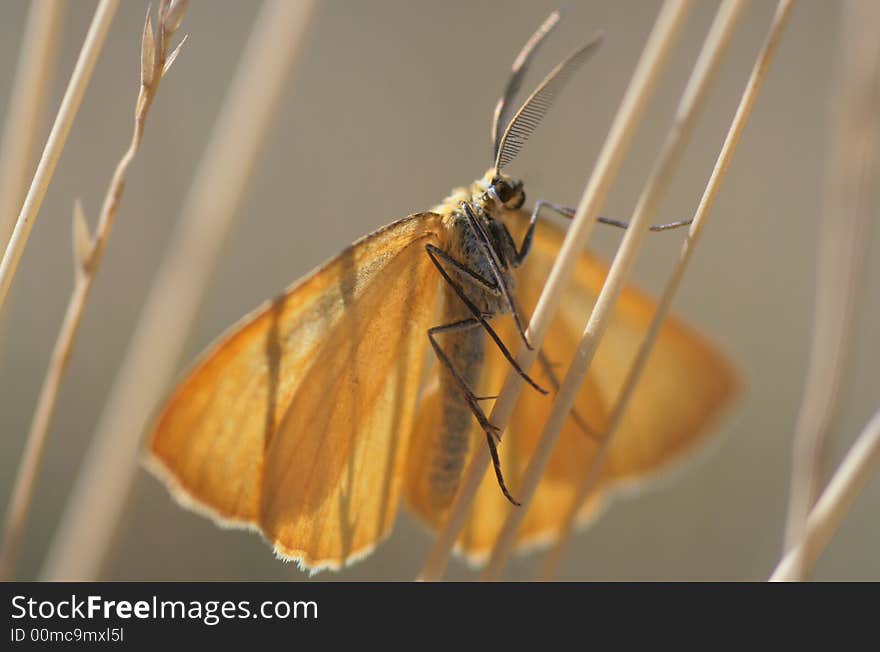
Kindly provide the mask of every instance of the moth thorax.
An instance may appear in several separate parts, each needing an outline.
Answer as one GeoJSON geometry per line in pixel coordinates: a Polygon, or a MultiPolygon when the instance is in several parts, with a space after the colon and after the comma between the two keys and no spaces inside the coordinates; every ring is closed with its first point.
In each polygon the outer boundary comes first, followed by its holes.
{"type": "MultiPolygon", "coordinates": [[[[467,217],[459,213],[454,216],[454,231],[458,236],[451,252],[454,257],[475,276],[462,271],[456,271],[456,277],[468,298],[483,312],[489,314],[501,314],[510,312],[501,292],[493,289],[489,286],[497,287],[496,272],[500,272],[507,287],[513,289],[515,285],[510,269],[509,254],[502,240],[497,237],[500,224],[489,215],[481,211],[477,216],[483,231],[488,237],[488,243],[494,253],[497,264],[486,253],[486,241],[475,233],[467,217]],[[485,286],[474,277],[485,280],[485,286]]],[[[462,306],[462,316],[470,316],[462,306]]],[[[460,304],[460,300],[455,299],[454,304],[460,304]]]]}

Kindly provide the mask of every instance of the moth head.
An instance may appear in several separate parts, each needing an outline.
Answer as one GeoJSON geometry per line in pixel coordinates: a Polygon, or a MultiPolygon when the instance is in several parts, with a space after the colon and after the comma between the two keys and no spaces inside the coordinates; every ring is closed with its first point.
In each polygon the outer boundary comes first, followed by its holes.
{"type": "Polygon", "coordinates": [[[522,181],[513,179],[510,177],[501,173],[496,173],[493,177],[487,189],[487,192],[491,198],[495,200],[499,207],[508,210],[518,210],[524,203],[526,198],[522,181]]]}

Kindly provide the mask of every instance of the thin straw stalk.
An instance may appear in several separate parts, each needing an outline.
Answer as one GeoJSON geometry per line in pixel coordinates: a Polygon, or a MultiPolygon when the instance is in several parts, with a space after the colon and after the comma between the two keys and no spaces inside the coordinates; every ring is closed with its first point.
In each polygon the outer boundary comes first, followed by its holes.
{"type": "Polygon", "coordinates": [[[42,574],[45,579],[95,579],[105,556],[137,470],[140,435],[146,421],[173,375],[225,236],[233,224],[262,146],[276,113],[288,74],[299,52],[313,9],[313,3],[267,0],[263,4],[216,121],[165,256],[156,275],[123,362],[115,380],[42,574]]]}
{"type": "MultiPolygon", "coordinates": [[[[598,212],[605,200],[633,136],[691,6],[691,0],[665,0],[598,158],[596,165],[578,205],[577,210],[526,332],[534,348],[530,351],[521,346],[516,358],[522,370],[530,369],[558,306],[575,264],[592,232],[598,212]]],[[[457,493],[445,522],[434,543],[419,578],[425,581],[436,581],[441,579],[456,539],[461,531],[480,483],[488,467],[489,458],[487,447],[481,445],[476,450],[464,473],[457,493]]],[[[506,427],[522,388],[522,381],[516,373],[508,373],[489,420],[502,430],[506,427]]]]}
{"type": "Polygon", "coordinates": [[[0,264],[0,308],[1,312],[24,249],[50,183],[70,130],[93,72],[96,61],[102,49],[107,32],[118,5],[118,0],[101,0],[94,15],[61,104],[24,202],[0,264]]]}
{"type": "Polygon", "coordinates": [[[880,463],[880,410],[878,410],[856,440],[809,515],[802,540],[784,556],[769,579],[773,581],[795,581],[808,574],[838,528],[850,507],[880,463]]]}
{"type": "Polygon", "coordinates": [[[31,4],[19,52],[19,57],[0,148],[0,249],[5,249],[27,188],[27,176],[36,152],[37,140],[43,122],[42,117],[55,70],[57,49],[62,22],[67,6],[66,0],[36,0],[31,4]]]}
{"type": "Polygon", "coordinates": [[[157,93],[161,79],[178,52],[168,53],[169,40],[179,22],[179,13],[188,0],[161,0],[158,13],[159,33],[154,37],[149,12],[146,19],[141,44],[141,84],[136,103],[133,135],[129,147],[117,165],[104,200],[94,236],[90,234],[79,202],[74,209],[73,244],[75,263],[74,287],[50,361],[49,368],[38,400],[12,496],[5,526],[2,552],[0,556],[0,579],[11,577],[17,552],[25,527],[38,472],[61,384],[69,360],[91,287],[101,262],[123,193],[127,171],[140,146],[147,116],[157,93]]]}
{"type": "Polygon", "coordinates": [[[621,394],[612,411],[608,429],[591,468],[579,487],[574,501],[567,512],[566,523],[560,539],[545,560],[542,570],[542,579],[553,578],[572,533],[577,514],[594,487],[616,431],[664,320],[707,220],[753,108],[793,6],[793,0],[782,0],[779,4],[763,47],[758,56],[710,177],[702,196],[678,260],[666,285],[645,337],[625,380],[621,394]]]}
{"type": "Polygon", "coordinates": [[[483,580],[498,580],[515,544],[516,535],[544,472],[563,426],[567,420],[575,399],[610,319],[610,315],[630,274],[657,208],[666,191],[699,116],[735,29],[739,16],[747,4],[747,0],[725,0],[721,5],[712,24],[683,94],[669,133],[642,192],[626,234],[612,264],[572,363],[559,390],[550,415],[518,488],[521,507],[508,509],[508,513],[482,576],[483,580]]]}
{"type": "Polygon", "coordinates": [[[785,550],[789,550],[802,538],[807,517],[822,487],[827,463],[827,440],[839,408],[857,314],[868,239],[865,235],[876,213],[874,191],[877,181],[877,153],[880,134],[880,5],[874,2],[849,2],[841,5],[843,12],[838,41],[843,49],[837,63],[831,97],[835,98],[831,141],[817,258],[813,330],[805,388],[798,414],[792,445],[792,469],[785,537],[785,550]]]}

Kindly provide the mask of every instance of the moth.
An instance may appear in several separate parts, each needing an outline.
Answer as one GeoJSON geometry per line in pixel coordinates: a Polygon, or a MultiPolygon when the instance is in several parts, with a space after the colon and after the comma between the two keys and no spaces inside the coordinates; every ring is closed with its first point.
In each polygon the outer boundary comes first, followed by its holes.
{"type": "MultiPolygon", "coordinates": [[[[555,11],[526,43],[516,60],[492,119],[493,163],[485,175],[467,187],[459,188],[430,211],[411,215],[364,237],[237,323],[204,353],[162,405],[148,435],[148,465],[182,503],[226,526],[257,529],[279,555],[312,570],[338,568],[367,554],[390,533],[401,503],[430,528],[439,527],[456,493],[462,470],[476,446],[489,446],[493,460],[456,549],[474,564],[484,560],[515,498],[515,491],[550,409],[557,365],[569,360],[608,270],[596,257],[584,251],[532,375],[517,365],[511,348],[528,342],[523,328],[563,241],[563,231],[538,216],[544,205],[570,217],[571,211],[542,201],[526,213],[523,183],[504,174],[569,76],[598,47],[598,37],[577,50],[551,71],[515,112],[511,105],[535,52],[560,19],[555,11]],[[487,417],[493,396],[511,367],[529,383],[502,441],[487,417]]],[[[672,316],[666,322],[613,445],[597,489],[579,513],[582,525],[596,515],[609,488],[636,484],[684,457],[706,434],[736,390],[736,376],[726,359],[696,332],[672,316]]],[[[579,480],[589,469],[615,399],[654,311],[654,301],[632,286],[624,292],[516,541],[520,550],[558,538],[579,480]]]]}

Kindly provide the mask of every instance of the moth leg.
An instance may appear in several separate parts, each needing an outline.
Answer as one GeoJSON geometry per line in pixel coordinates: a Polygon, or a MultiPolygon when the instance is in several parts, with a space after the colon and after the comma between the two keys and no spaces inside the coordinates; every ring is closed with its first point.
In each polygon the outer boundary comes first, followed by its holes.
{"type": "Polygon", "coordinates": [[[457,269],[464,271],[480,285],[492,291],[493,284],[454,259],[445,252],[433,245],[427,244],[426,251],[441,275],[454,291],[475,318],[493,340],[501,352],[517,373],[530,385],[540,393],[546,395],[548,391],[541,387],[526,373],[515,359],[506,346],[494,330],[488,323],[485,317],[478,307],[469,299],[460,285],[454,281],[441,263],[441,259],[448,262],[457,269]]]}
{"type": "Polygon", "coordinates": [[[513,298],[503,276],[500,271],[501,263],[491,243],[488,235],[482,225],[477,218],[472,206],[468,202],[463,202],[462,207],[472,231],[481,245],[490,268],[496,280],[497,285],[507,304],[512,315],[519,334],[526,347],[531,351],[533,348],[527,337],[519,315],[514,305],[513,298]]]}
{"type": "MultiPolygon", "coordinates": [[[[662,231],[669,230],[689,225],[694,221],[691,218],[686,220],[681,220],[663,224],[650,225],[649,230],[651,231],[662,231]]],[[[609,225],[615,226],[624,229],[628,228],[629,224],[630,223],[599,216],[596,221],[609,225]]]]}
{"type": "MultiPolygon", "coordinates": [[[[538,213],[542,207],[546,206],[564,217],[571,219],[575,216],[576,209],[559,205],[543,200],[539,200],[535,205],[530,226],[536,221],[538,213]]],[[[648,230],[655,231],[660,231],[672,229],[691,224],[693,220],[690,219],[686,220],[681,220],[663,224],[651,225],[648,230]]],[[[596,218],[598,222],[624,229],[628,228],[630,223],[614,219],[600,216],[596,218]]]]}
{"type": "Polygon", "coordinates": [[[549,205],[555,208],[557,207],[543,200],[539,200],[535,204],[533,211],[530,217],[529,225],[518,250],[510,237],[509,231],[507,233],[509,240],[509,244],[514,254],[512,262],[515,268],[521,266],[530,251],[532,245],[534,233],[540,211],[545,205],[549,205]]]}
{"type": "MultiPolygon", "coordinates": [[[[579,413],[574,406],[571,411],[571,416],[575,422],[588,437],[597,443],[601,442],[601,435],[594,429],[589,426],[584,418],[579,413]]],[[[558,393],[560,387],[560,383],[553,369],[553,365],[547,357],[542,349],[538,355],[538,359],[549,379],[554,392],[558,393]]]]}
{"type": "Polygon", "coordinates": [[[438,359],[443,365],[457,384],[466,402],[486,435],[489,448],[497,481],[504,495],[512,504],[519,506],[520,504],[510,493],[504,481],[499,456],[497,450],[496,439],[500,434],[501,430],[490,422],[477,402],[479,399],[473,392],[466,381],[456,369],[435,338],[437,334],[468,330],[482,326],[485,318],[481,315],[480,319],[470,318],[431,328],[427,331],[430,342],[438,359]]]}
{"type": "MultiPolygon", "coordinates": [[[[501,296],[501,290],[496,282],[489,280],[465,265],[461,263],[442,250],[431,244],[425,246],[431,256],[432,253],[451,265],[455,270],[465,274],[479,286],[495,296],[501,296]]],[[[436,259],[433,263],[437,264],[436,259]]]]}
{"type": "Polygon", "coordinates": [[[427,333],[431,344],[437,357],[455,381],[478,422],[485,431],[497,436],[501,432],[498,428],[490,423],[484,412],[477,403],[478,399],[466,381],[457,370],[435,337],[441,333],[458,332],[472,329],[481,326],[480,321],[474,317],[427,329],[427,333]]]}
{"type": "MultiPolygon", "coordinates": [[[[545,207],[568,219],[573,219],[576,209],[556,204],[543,200],[538,200],[535,204],[528,228],[519,251],[517,251],[515,259],[515,266],[519,266],[527,256],[532,244],[533,237],[540,211],[545,207]]],[[[662,231],[672,229],[691,224],[693,220],[689,219],[662,224],[653,225],[648,228],[652,231],[662,231]]],[[[596,220],[601,223],[625,229],[630,225],[626,222],[600,216],[596,220]]]]}

